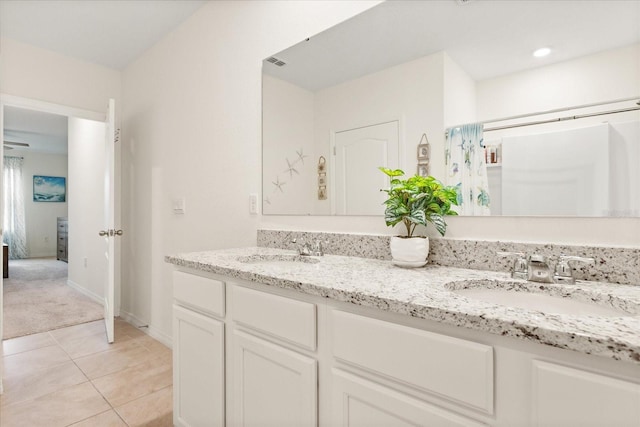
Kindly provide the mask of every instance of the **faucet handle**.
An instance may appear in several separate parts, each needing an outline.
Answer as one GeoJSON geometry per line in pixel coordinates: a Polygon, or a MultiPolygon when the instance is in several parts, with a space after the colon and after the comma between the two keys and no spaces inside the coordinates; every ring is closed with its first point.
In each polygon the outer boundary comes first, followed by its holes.
{"type": "Polygon", "coordinates": [[[319,239],[318,239],[314,241],[313,248],[313,254],[316,256],[323,256],[324,254],[322,241],[319,239]]]}
{"type": "Polygon", "coordinates": [[[590,257],[584,257],[561,255],[558,262],[555,267],[554,280],[557,283],[567,283],[571,284],[575,283],[575,279],[573,276],[573,272],[571,266],[569,265],[569,261],[577,261],[589,264],[595,264],[595,259],[590,257]]]}
{"type": "Polygon", "coordinates": [[[526,258],[526,254],[522,252],[499,251],[495,253],[501,257],[516,257],[511,275],[512,278],[522,279],[527,280],[528,274],[528,267],[526,258]]]}

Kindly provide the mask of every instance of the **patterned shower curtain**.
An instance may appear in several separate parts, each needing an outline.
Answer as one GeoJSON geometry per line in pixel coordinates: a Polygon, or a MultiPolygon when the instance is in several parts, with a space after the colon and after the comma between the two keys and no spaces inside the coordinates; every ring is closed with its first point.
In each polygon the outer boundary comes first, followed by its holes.
{"type": "Polygon", "coordinates": [[[26,233],[24,197],[24,191],[22,175],[23,158],[19,157],[4,156],[4,209],[3,240],[9,247],[9,257],[13,259],[27,258],[26,233]]]}
{"type": "Polygon", "coordinates": [[[446,184],[452,186],[456,186],[459,206],[455,210],[461,215],[490,215],[490,202],[483,137],[483,124],[468,124],[458,127],[448,129],[445,147],[445,154],[446,184]]]}

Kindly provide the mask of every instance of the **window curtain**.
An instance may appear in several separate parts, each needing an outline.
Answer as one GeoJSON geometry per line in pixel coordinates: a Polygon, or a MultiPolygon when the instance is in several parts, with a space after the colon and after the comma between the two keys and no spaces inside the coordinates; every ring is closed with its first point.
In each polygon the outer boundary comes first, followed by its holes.
{"type": "Polygon", "coordinates": [[[22,175],[23,158],[4,156],[4,205],[3,240],[9,247],[9,257],[13,259],[27,258],[25,215],[24,198],[24,191],[22,175]]]}
{"type": "Polygon", "coordinates": [[[445,155],[446,181],[447,185],[454,186],[457,190],[458,206],[454,209],[461,215],[490,215],[490,202],[483,137],[483,124],[468,124],[462,126],[448,129],[445,147],[445,155]]]}

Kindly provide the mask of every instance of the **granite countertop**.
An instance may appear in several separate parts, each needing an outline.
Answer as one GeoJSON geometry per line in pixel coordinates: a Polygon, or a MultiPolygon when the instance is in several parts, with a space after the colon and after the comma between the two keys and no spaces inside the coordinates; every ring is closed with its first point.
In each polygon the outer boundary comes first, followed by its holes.
{"type": "Polygon", "coordinates": [[[222,275],[354,304],[436,321],[447,324],[531,341],[552,346],[640,364],[640,286],[611,284],[585,281],[570,285],[542,284],[513,279],[506,273],[428,265],[422,268],[405,269],[394,266],[390,261],[331,255],[320,257],[302,257],[302,262],[265,263],[260,260],[295,255],[292,251],[271,248],[252,247],[182,254],[165,257],[166,262],[179,266],[222,275]],[[474,287],[496,287],[500,285],[522,292],[536,292],[595,303],[630,313],[626,316],[610,317],[553,314],[487,303],[455,293],[455,289],[474,287]]]}

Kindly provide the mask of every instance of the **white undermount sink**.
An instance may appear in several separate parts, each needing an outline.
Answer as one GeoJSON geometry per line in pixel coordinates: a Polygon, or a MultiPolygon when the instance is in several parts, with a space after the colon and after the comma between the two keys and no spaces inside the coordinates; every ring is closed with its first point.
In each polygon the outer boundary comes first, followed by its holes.
{"type": "Polygon", "coordinates": [[[315,264],[319,263],[319,259],[306,256],[297,255],[293,254],[289,255],[283,254],[276,254],[270,255],[265,254],[259,255],[241,256],[237,258],[237,261],[248,264],[258,264],[278,266],[287,266],[298,267],[305,264],[315,264]]]}
{"type": "Polygon", "coordinates": [[[520,284],[515,286],[511,283],[505,283],[502,287],[500,282],[492,282],[489,287],[485,287],[477,285],[463,287],[459,284],[451,284],[447,287],[454,292],[469,299],[510,307],[518,308],[551,314],[582,315],[612,317],[633,316],[633,314],[594,302],[589,302],[576,299],[569,296],[556,296],[533,291],[520,284]]]}

